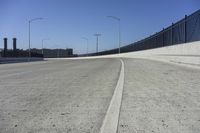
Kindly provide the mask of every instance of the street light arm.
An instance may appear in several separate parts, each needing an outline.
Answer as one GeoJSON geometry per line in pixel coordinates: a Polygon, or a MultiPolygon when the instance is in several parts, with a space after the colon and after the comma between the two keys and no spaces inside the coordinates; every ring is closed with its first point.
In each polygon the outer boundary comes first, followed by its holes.
{"type": "Polygon", "coordinates": [[[88,38],[84,37],[81,38],[88,41],[88,38]]]}
{"type": "Polygon", "coordinates": [[[95,36],[101,36],[102,34],[97,33],[95,34],[93,35],[95,36]]]}
{"type": "Polygon", "coordinates": [[[42,39],[42,41],[49,40],[51,39],[47,38],[46,39],[42,39]]]}
{"type": "Polygon", "coordinates": [[[30,22],[38,20],[41,20],[45,18],[35,18],[30,20],[28,21],[30,22]]]}
{"type": "Polygon", "coordinates": [[[106,17],[110,18],[120,21],[120,18],[119,18],[115,16],[108,16],[106,17]]]}

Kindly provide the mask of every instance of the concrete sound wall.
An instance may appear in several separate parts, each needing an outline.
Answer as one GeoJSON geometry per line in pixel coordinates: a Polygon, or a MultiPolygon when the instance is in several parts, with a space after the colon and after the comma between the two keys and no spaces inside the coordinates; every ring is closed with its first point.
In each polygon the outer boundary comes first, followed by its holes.
{"type": "Polygon", "coordinates": [[[197,42],[189,43],[188,43],[176,45],[165,47],[154,49],[137,52],[128,53],[126,54],[122,54],[121,56],[133,58],[145,58],[157,60],[164,61],[187,64],[200,65],[200,41],[197,42]]]}
{"type": "Polygon", "coordinates": [[[110,55],[106,57],[117,57],[134,58],[143,58],[148,59],[161,61],[168,62],[176,63],[181,64],[191,65],[195,65],[200,67],[200,41],[195,42],[182,44],[181,44],[170,46],[159,48],[147,50],[134,52],[120,54],[118,55],[110,55]]]}
{"type": "Polygon", "coordinates": [[[88,59],[107,58],[138,58],[147,59],[165,62],[178,64],[200,68],[200,41],[196,41],[198,42],[187,43],[175,45],[159,48],[134,52],[125,53],[119,54],[108,55],[100,56],[82,57],[68,58],[60,58],[50,59],[46,58],[47,60],[66,59],[88,59]]]}

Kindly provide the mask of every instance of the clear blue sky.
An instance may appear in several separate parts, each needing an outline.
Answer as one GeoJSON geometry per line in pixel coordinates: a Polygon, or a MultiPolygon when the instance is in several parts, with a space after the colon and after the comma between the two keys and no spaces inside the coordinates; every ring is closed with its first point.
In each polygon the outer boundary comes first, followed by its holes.
{"type": "Polygon", "coordinates": [[[0,48],[3,48],[3,38],[8,37],[9,48],[12,48],[12,38],[15,37],[18,39],[18,48],[22,48],[24,49],[28,48],[28,20],[37,17],[44,17],[45,19],[40,21],[36,21],[31,24],[32,29],[31,36],[31,47],[41,48],[41,40],[44,38],[50,38],[51,40],[45,42],[45,48],[63,48],[70,47],[74,49],[75,53],[85,53],[86,49],[86,42],[81,38],[86,36],[89,40],[89,52],[94,52],[95,50],[96,38],[92,35],[95,33],[101,33],[102,35],[99,42],[99,49],[102,50],[110,49],[118,46],[117,21],[105,17],[111,15],[121,18],[122,34],[122,45],[126,45],[146,37],[160,30],[164,27],[171,25],[171,23],[183,18],[185,14],[190,14],[199,9],[200,9],[200,0],[0,0],[0,48]]]}

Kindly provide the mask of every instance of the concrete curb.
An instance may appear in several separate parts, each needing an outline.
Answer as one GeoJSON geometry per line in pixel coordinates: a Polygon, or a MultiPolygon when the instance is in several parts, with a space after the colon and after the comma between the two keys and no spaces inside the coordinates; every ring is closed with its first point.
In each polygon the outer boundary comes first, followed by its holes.
{"type": "Polygon", "coordinates": [[[113,95],[109,106],[105,116],[105,118],[101,127],[100,132],[101,133],[116,133],[118,128],[119,115],[120,113],[122,97],[124,82],[124,63],[122,59],[120,59],[121,63],[121,69],[118,81],[113,95]]]}

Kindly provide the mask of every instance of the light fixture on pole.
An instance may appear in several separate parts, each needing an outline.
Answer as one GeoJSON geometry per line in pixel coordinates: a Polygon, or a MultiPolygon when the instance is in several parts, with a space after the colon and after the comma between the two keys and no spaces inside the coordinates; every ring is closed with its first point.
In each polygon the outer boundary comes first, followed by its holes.
{"type": "Polygon", "coordinates": [[[121,27],[120,20],[121,22],[120,18],[113,16],[108,16],[106,17],[111,18],[118,21],[119,23],[118,29],[119,31],[118,30],[119,34],[118,32],[119,36],[119,44],[118,53],[122,52],[120,51],[121,43],[121,27]]]}
{"type": "Polygon", "coordinates": [[[31,47],[30,49],[31,45],[31,22],[39,20],[42,20],[44,18],[36,18],[32,19],[28,21],[29,25],[29,60],[30,62],[31,54],[31,47]]]}

